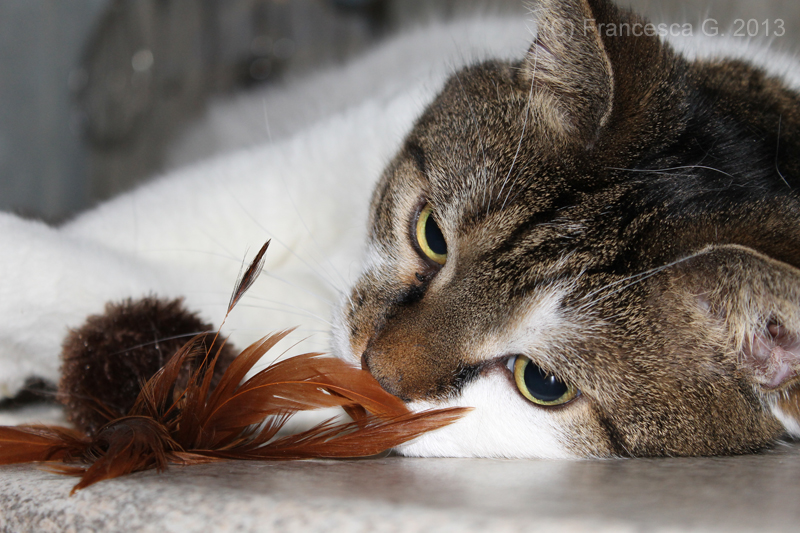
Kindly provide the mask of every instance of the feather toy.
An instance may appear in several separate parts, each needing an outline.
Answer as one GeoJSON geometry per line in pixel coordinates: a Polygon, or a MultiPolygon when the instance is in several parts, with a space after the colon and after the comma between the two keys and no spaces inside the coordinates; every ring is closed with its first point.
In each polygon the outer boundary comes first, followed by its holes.
{"type": "MultiPolygon", "coordinates": [[[[77,429],[53,426],[0,427],[0,464],[44,462],[55,472],[82,477],[71,493],[100,481],[147,469],[165,470],[169,465],[189,465],[229,459],[266,460],[361,457],[375,455],[427,432],[454,422],[468,410],[455,408],[411,414],[402,401],[382,389],[371,375],[336,358],[312,352],[278,362],[243,380],[256,363],[292,330],[265,336],[233,358],[231,347],[219,339],[219,334],[199,333],[181,347],[154,373],[150,368],[160,355],[136,354],[125,376],[120,358],[125,346],[132,346],[130,334],[138,323],[148,323],[151,329],[187,332],[208,328],[177,301],[164,302],[151,298],[107,307],[106,317],[91,317],[84,328],[72,332],[65,343],[65,362],[59,395],[77,429]],[[285,437],[278,434],[288,419],[299,411],[341,406],[353,422],[327,421],[308,430],[285,437]],[[120,381],[135,382],[134,392],[125,397],[120,381]]],[[[261,271],[267,242],[237,283],[228,308],[229,314],[261,271]]],[[[158,354],[165,349],[165,342],[134,344],[136,351],[150,345],[158,354]]]]}

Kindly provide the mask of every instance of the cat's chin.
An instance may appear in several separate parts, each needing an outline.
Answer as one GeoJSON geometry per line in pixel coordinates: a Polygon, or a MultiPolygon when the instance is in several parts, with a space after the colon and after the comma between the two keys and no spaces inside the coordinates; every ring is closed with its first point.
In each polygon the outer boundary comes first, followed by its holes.
{"type": "Polygon", "coordinates": [[[404,456],[423,457],[545,458],[550,459],[575,459],[597,454],[596,451],[587,450],[570,435],[576,417],[574,413],[548,411],[534,406],[509,387],[506,377],[498,373],[492,373],[468,385],[458,397],[437,402],[419,401],[408,404],[412,411],[416,412],[445,407],[473,407],[472,411],[452,425],[425,434],[399,447],[395,451],[404,456]]]}

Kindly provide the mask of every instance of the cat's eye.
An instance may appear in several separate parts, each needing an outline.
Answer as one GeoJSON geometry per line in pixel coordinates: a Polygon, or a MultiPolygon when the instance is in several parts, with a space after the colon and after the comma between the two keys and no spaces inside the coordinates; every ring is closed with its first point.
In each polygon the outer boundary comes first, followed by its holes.
{"type": "Polygon", "coordinates": [[[530,401],[540,406],[557,406],[565,404],[578,396],[579,392],[573,385],[563,382],[553,375],[548,373],[525,356],[519,355],[510,359],[509,368],[513,373],[515,382],[520,392],[530,401]]]}
{"type": "Polygon", "coordinates": [[[430,204],[426,204],[419,213],[415,226],[415,235],[417,246],[424,256],[440,265],[444,265],[447,257],[447,244],[443,234],[433,215],[433,209],[430,204]]]}

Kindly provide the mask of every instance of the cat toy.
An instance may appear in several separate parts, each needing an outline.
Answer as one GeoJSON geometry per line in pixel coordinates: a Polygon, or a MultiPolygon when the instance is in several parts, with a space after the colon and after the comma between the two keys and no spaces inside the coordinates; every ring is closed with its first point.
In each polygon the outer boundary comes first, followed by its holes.
{"type": "MultiPolygon", "coordinates": [[[[170,465],[191,465],[223,460],[279,460],[321,458],[348,458],[372,456],[455,421],[467,410],[457,408],[411,413],[400,399],[386,392],[370,374],[334,357],[311,352],[274,363],[245,380],[247,374],[291,329],[268,335],[236,355],[218,333],[200,333],[181,346],[179,339],[188,332],[212,329],[183,307],[180,301],[146,299],[107,305],[106,314],[90,317],[82,328],[71,332],[64,344],[62,375],[58,396],[75,428],[52,426],[0,427],[0,464],[43,462],[53,472],[82,477],[70,494],[96,482],[154,468],[161,473],[170,465]],[[298,412],[332,407],[341,407],[353,420],[349,422],[326,421],[300,433],[285,435],[279,433],[289,419],[298,412]],[[158,342],[141,342],[141,337],[154,329],[174,334],[158,342]]],[[[225,318],[258,277],[269,242],[265,244],[236,284],[225,318]]]]}

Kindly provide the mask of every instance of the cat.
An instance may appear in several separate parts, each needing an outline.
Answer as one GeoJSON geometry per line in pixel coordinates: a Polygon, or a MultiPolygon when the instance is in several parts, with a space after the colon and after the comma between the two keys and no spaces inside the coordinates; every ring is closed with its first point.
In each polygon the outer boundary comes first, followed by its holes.
{"type": "MultiPolygon", "coordinates": [[[[644,19],[605,0],[543,0],[535,7],[536,30],[517,56],[470,63],[445,81],[442,70],[421,84],[401,79],[385,85],[382,94],[269,146],[210,160],[105,205],[58,229],[5,216],[0,219],[0,243],[9,253],[1,268],[0,382],[10,396],[33,374],[51,379],[58,373],[54,350],[64,330],[112,299],[147,293],[183,297],[207,319],[219,319],[227,302],[223,289],[235,275],[241,249],[268,232],[285,249],[268,260],[269,285],[262,280],[247,312],[230,317],[235,342],[302,319],[291,312],[322,314],[332,302],[316,300],[343,288],[331,326],[333,352],[369,370],[382,386],[417,410],[454,405],[476,408],[456,424],[421,437],[397,450],[406,455],[558,458],[753,453],[787,435],[800,436],[800,286],[797,194],[800,95],[795,62],[764,50],[654,35],[644,19]],[[361,217],[367,218],[366,250],[356,281],[350,286],[361,217]],[[365,191],[388,160],[369,201],[365,191]],[[265,306],[290,306],[268,316],[265,306]]],[[[497,42],[512,48],[519,36],[502,30],[497,42]]]]}
{"type": "MultiPolygon", "coordinates": [[[[253,253],[266,239],[272,239],[263,275],[227,320],[224,331],[235,345],[243,348],[268,332],[298,326],[286,345],[302,341],[299,350],[329,350],[330,311],[358,269],[371,187],[407,131],[453,69],[467,63],[497,56],[511,58],[525,52],[530,35],[524,20],[497,17],[461,21],[406,32],[346,66],[329,69],[289,85],[247,95],[213,107],[205,124],[198,124],[174,150],[170,159],[176,169],[129,193],[123,194],[56,227],[0,211],[0,399],[15,397],[32,379],[58,383],[60,346],[68,330],[79,327],[89,315],[102,313],[106,302],[154,294],[164,298],[180,298],[206,322],[219,324],[225,315],[229,295],[248,250],[253,253]],[[268,142],[233,145],[231,132],[249,138],[262,136],[268,142]],[[244,105],[246,116],[236,112],[244,105]],[[244,133],[234,131],[239,122],[244,133]]],[[[0,423],[14,423],[28,416],[0,410],[0,423]]]]}
{"type": "Polygon", "coordinates": [[[378,183],[371,204],[366,268],[337,315],[334,329],[339,352],[359,360],[386,389],[419,409],[465,404],[476,411],[457,424],[404,446],[406,455],[545,457],[700,455],[754,452],[788,432],[800,437],[800,205],[796,191],[800,160],[800,95],[779,77],[738,59],[687,59],[644,29],[648,22],[603,0],[541,1],[537,36],[523,61],[479,63],[456,74],[422,115],[378,183]]]}

